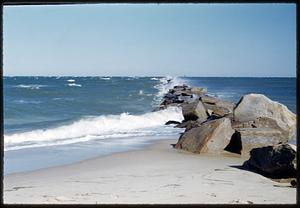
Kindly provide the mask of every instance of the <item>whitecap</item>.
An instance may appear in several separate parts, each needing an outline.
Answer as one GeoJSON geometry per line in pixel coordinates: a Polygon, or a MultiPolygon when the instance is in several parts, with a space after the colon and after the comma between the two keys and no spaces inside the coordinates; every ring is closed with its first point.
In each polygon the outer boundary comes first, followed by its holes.
{"type": "Polygon", "coordinates": [[[159,78],[154,77],[149,80],[159,80],[159,78]]]}
{"type": "Polygon", "coordinates": [[[71,124],[49,129],[42,129],[21,133],[17,133],[9,135],[4,135],[5,150],[27,148],[35,146],[44,146],[64,144],[68,143],[68,144],[87,141],[94,139],[103,139],[119,137],[144,136],[159,135],[173,135],[182,132],[182,129],[164,125],[168,120],[182,121],[183,117],[180,108],[174,107],[166,108],[168,109],[147,113],[140,115],[131,115],[128,113],[123,113],[119,115],[105,115],[89,118],[83,118],[71,124]]]}
{"type": "Polygon", "coordinates": [[[46,87],[47,85],[32,84],[19,84],[21,85],[17,85],[13,87],[20,88],[35,89],[40,89],[42,87],[46,87]]]}
{"type": "Polygon", "coordinates": [[[68,86],[73,87],[83,87],[81,86],[83,85],[74,83],[71,83],[67,84],[68,86]]]}
{"type": "Polygon", "coordinates": [[[20,99],[22,100],[14,100],[13,102],[21,104],[40,104],[41,102],[42,101],[28,100],[24,100],[20,99]]]}

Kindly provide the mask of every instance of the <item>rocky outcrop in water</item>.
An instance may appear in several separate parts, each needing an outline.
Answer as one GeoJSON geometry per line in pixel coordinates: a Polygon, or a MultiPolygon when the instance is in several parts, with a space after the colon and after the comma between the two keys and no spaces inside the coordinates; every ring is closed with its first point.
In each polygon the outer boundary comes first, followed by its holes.
{"type": "Polygon", "coordinates": [[[199,95],[201,95],[207,91],[205,88],[193,88],[189,87],[186,85],[182,85],[180,86],[174,86],[172,90],[171,88],[166,95],[164,97],[162,102],[161,103],[159,108],[162,109],[163,109],[169,106],[181,106],[181,104],[186,103],[190,103],[194,101],[199,100],[199,95]]]}
{"type": "Polygon", "coordinates": [[[200,153],[205,151],[195,151],[195,145],[201,140],[201,145],[205,146],[208,141],[207,139],[203,139],[203,135],[208,134],[213,138],[217,127],[208,125],[211,121],[220,122],[224,122],[224,118],[228,118],[232,131],[228,131],[232,135],[226,134],[226,136],[231,138],[229,144],[224,144],[223,149],[232,152],[244,155],[249,155],[251,149],[282,143],[286,144],[291,138],[295,137],[296,127],[296,115],[289,111],[286,106],[271,100],[265,96],[260,94],[251,94],[243,96],[237,104],[207,95],[207,90],[204,88],[194,88],[186,85],[181,85],[169,90],[161,104],[161,108],[165,108],[171,105],[181,106],[184,119],[181,123],[175,126],[179,128],[185,128],[185,131],[179,140],[176,148],[200,153]]]}
{"type": "MultiPolygon", "coordinates": [[[[240,154],[251,158],[244,163],[243,167],[249,170],[257,172],[268,177],[277,178],[295,177],[296,171],[296,147],[287,143],[291,139],[295,139],[296,131],[296,115],[290,111],[282,104],[271,100],[265,96],[260,94],[250,94],[243,96],[237,104],[207,95],[207,90],[204,88],[195,88],[185,85],[181,85],[169,90],[161,104],[161,108],[165,108],[171,105],[175,105],[181,107],[184,120],[174,127],[185,129],[174,148],[200,154],[204,153],[219,154],[225,151],[240,154]]],[[[294,179],[292,186],[295,186],[296,182],[294,179]]]]}

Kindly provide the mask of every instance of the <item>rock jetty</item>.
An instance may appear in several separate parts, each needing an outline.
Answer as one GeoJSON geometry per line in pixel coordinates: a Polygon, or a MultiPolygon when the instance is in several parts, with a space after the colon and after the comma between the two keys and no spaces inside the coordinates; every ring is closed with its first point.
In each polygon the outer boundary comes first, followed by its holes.
{"type": "MultiPolygon", "coordinates": [[[[180,149],[199,154],[203,153],[220,154],[226,151],[242,155],[251,159],[243,165],[250,169],[260,170],[268,175],[281,176],[279,172],[285,172],[294,173],[291,167],[291,162],[295,163],[295,150],[289,146],[288,141],[296,138],[296,115],[292,112],[283,104],[273,101],[264,95],[260,94],[248,94],[243,96],[238,103],[235,103],[207,95],[207,88],[193,87],[185,85],[182,85],[171,88],[161,102],[160,109],[164,109],[170,106],[176,106],[181,107],[184,120],[180,123],[175,125],[176,128],[185,128],[185,129],[174,148],[180,149]],[[285,163],[279,167],[271,165],[282,158],[285,163]],[[256,165],[261,163],[262,167],[256,165]]],[[[170,121],[169,123],[175,123],[170,121]]]]}

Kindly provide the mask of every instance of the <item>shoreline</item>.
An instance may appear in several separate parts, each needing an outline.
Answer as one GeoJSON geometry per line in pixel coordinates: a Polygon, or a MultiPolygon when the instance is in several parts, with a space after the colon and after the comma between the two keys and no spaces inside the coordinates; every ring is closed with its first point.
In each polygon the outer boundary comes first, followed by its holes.
{"type": "Polygon", "coordinates": [[[215,156],[204,154],[198,155],[175,149],[170,144],[176,143],[178,138],[168,139],[157,140],[141,149],[115,153],[85,160],[77,163],[27,172],[11,174],[4,176],[4,191],[3,195],[4,203],[43,203],[58,204],[62,203],[99,204],[131,203],[138,204],[146,203],[155,204],[175,204],[232,203],[236,204],[267,203],[296,203],[296,189],[290,188],[288,183],[278,183],[255,173],[239,169],[235,167],[242,164],[245,158],[229,154],[220,156],[215,156]],[[261,193],[257,194],[259,190],[265,190],[261,193]]]}
{"type": "Polygon", "coordinates": [[[155,136],[149,137],[151,136],[143,137],[137,137],[135,138],[145,139],[146,137],[146,140],[141,142],[130,148],[119,150],[117,150],[110,152],[102,154],[99,153],[98,155],[85,158],[74,161],[71,161],[65,164],[58,164],[47,167],[43,167],[34,169],[20,171],[16,171],[11,173],[4,174],[4,177],[12,175],[21,174],[25,174],[49,169],[62,167],[66,166],[70,166],[87,161],[109,156],[116,154],[123,153],[131,151],[137,151],[141,150],[146,149],[157,143],[162,140],[168,140],[179,137],[179,135],[173,135],[171,136],[155,136]],[[155,139],[150,139],[148,138],[152,138],[155,137],[155,139]]]}

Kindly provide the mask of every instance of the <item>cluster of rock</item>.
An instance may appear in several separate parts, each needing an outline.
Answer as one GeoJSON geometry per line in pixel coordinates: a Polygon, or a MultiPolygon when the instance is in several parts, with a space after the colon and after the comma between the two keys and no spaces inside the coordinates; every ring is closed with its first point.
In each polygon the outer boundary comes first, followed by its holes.
{"type": "MultiPolygon", "coordinates": [[[[219,154],[225,151],[241,154],[243,156],[250,156],[249,162],[245,163],[245,167],[259,169],[257,161],[261,159],[267,161],[276,161],[278,157],[287,163],[283,165],[277,170],[283,171],[282,167],[293,167],[290,165],[295,163],[296,150],[288,152],[295,156],[285,160],[286,154],[285,149],[289,147],[288,140],[296,138],[296,115],[290,111],[283,104],[273,101],[261,94],[250,94],[243,96],[237,104],[207,95],[207,90],[203,88],[190,87],[186,85],[181,86],[176,86],[165,95],[160,107],[164,108],[175,105],[181,107],[184,120],[175,126],[179,128],[185,128],[184,132],[180,137],[175,148],[184,150],[195,153],[204,153],[219,154]],[[274,153],[270,154],[271,148],[274,153]]],[[[273,174],[267,171],[262,167],[260,169],[268,174],[273,174]]],[[[279,175],[274,169],[273,173],[279,175]]],[[[290,173],[294,172],[289,170],[290,173]]]]}

